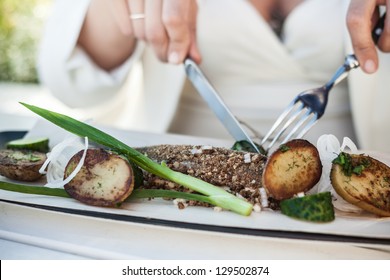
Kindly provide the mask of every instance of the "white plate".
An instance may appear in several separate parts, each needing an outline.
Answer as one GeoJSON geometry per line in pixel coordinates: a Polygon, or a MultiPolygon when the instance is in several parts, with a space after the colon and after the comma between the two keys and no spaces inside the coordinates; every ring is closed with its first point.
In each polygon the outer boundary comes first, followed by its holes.
{"type": "MultiPolygon", "coordinates": [[[[4,191],[0,191],[1,210],[0,215],[0,237],[11,240],[12,233],[20,234],[22,242],[27,242],[23,236],[31,234],[35,237],[34,241],[42,247],[41,238],[51,244],[48,240],[61,242],[52,248],[67,248],[66,244],[72,244],[70,252],[80,255],[85,250],[87,235],[95,241],[107,238],[108,245],[100,243],[91,254],[83,255],[87,257],[96,257],[119,258],[133,255],[122,251],[129,246],[123,244],[123,235],[129,234],[129,239],[135,232],[142,241],[142,232],[156,248],[152,248],[147,244],[142,244],[147,250],[134,250],[135,258],[164,258],[170,254],[164,251],[167,247],[150,240],[154,239],[171,242],[174,249],[172,253],[180,258],[202,258],[203,254],[209,258],[275,258],[327,258],[390,258],[390,218],[378,218],[369,214],[360,215],[336,213],[336,218],[333,222],[320,224],[294,220],[277,212],[267,211],[251,214],[248,218],[228,211],[216,212],[212,208],[188,207],[180,211],[171,202],[160,199],[135,201],[131,203],[125,203],[121,209],[114,209],[89,206],[72,199],[49,197],[4,191]],[[213,243],[202,252],[189,240],[188,236],[203,244],[213,243]],[[174,246],[175,240],[180,244],[191,243],[183,253],[174,246]],[[233,254],[223,254],[217,250],[225,250],[228,246],[233,254]],[[85,231],[73,237],[72,232],[82,231],[83,226],[88,233],[85,237],[85,231]],[[251,250],[251,246],[262,246],[268,250],[251,250]],[[118,235],[117,245],[113,245],[112,235],[118,235]],[[77,228],[69,229],[72,221],[77,224],[77,228]],[[38,230],[35,225],[40,225],[45,231],[38,230]],[[131,230],[132,232],[122,232],[121,230],[131,230]],[[64,235],[62,230],[72,236],[64,235]],[[105,238],[102,232],[108,234],[105,238]],[[292,251],[286,251],[290,246],[292,251]],[[24,223],[19,224],[18,219],[24,223]]],[[[230,146],[230,142],[212,139],[116,130],[107,128],[101,128],[131,146],[141,146],[157,144],[204,144],[218,146],[230,146]]],[[[64,138],[65,132],[43,121],[38,123],[36,127],[29,132],[29,136],[41,135],[56,135],[51,140],[51,145],[64,138]]]]}

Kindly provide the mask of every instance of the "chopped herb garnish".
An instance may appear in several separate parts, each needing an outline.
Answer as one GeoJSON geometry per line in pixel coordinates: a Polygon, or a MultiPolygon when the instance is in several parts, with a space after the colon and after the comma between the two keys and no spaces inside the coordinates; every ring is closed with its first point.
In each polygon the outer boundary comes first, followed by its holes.
{"type": "Polygon", "coordinates": [[[290,146],[289,148],[288,146],[283,144],[283,145],[280,146],[279,149],[281,152],[285,152],[289,150],[290,150],[290,146]]]}
{"type": "Polygon", "coordinates": [[[24,154],[21,152],[14,151],[16,152],[8,156],[15,160],[20,161],[24,160],[32,162],[40,161],[41,159],[41,158],[31,153],[28,153],[24,154]]]}
{"type": "MultiPolygon", "coordinates": [[[[232,147],[231,149],[237,151],[241,151],[257,153],[257,152],[249,142],[245,140],[240,140],[242,141],[236,141],[232,147]]],[[[256,143],[254,143],[258,149],[260,153],[260,154],[267,155],[267,151],[260,145],[256,143]]]]}
{"type": "Polygon", "coordinates": [[[365,167],[364,165],[361,165],[354,167],[352,171],[353,173],[357,175],[361,175],[362,171],[366,168],[365,167]]]}
{"type": "Polygon", "coordinates": [[[332,162],[333,164],[337,164],[341,166],[344,174],[347,176],[351,176],[353,174],[360,176],[364,170],[366,168],[371,164],[370,160],[366,159],[366,158],[358,162],[354,162],[352,159],[351,155],[347,153],[341,152],[332,162]]]}

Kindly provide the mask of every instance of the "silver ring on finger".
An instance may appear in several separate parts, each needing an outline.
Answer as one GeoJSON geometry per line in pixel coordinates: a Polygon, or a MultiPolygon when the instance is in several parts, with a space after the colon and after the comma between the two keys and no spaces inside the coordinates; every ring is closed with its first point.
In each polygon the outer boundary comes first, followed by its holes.
{"type": "Polygon", "coordinates": [[[141,13],[133,13],[135,14],[130,14],[130,19],[135,20],[139,19],[143,19],[145,18],[145,14],[141,13]]]}

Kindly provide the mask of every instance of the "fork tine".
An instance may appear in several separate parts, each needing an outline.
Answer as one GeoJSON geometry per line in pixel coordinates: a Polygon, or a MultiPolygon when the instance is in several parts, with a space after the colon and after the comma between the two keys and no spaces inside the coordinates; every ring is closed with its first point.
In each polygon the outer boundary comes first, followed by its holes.
{"type": "Polygon", "coordinates": [[[302,105],[300,106],[299,106],[298,110],[294,112],[291,116],[284,124],[284,125],[279,131],[268,146],[267,150],[269,150],[280,138],[291,125],[302,112],[302,111],[304,108],[304,106],[302,105]]]}
{"type": "Polygon", "coordinates": [[[315,116],[302,130],[300,134],[298,134],[297,138],[302,138],[318,120],[319,119],[317,115],[318,114],[313,115],[315,116]]]}
{"type": "MultiPolygon", "coordinates": [[[[280,120],[279,124],[275,127],[279,127],[283,122],[284,125],[273,139],[266,149],[266,150],[270,150],[286,131],[288,128],[292,127],[287,136],[279,143],[284,143],[291,139],[294,135],[298,133],[294,138],[302,138],[307,132],[318,120],[318,114],[304,104],[298,101],[294,102],[296,103],[293,105],[299,104],[298,110],[292,113],[289,119],[284,120],[280,120]],[[296,120],[297,120],[296,125],[292,126],[296,120]],[[299,117],[299,120],[296,119],[299,117]]],[[[291,114],[292,109],[289,107],[289,111],[291,114]]],[[[287,114],[282,117],[286,118],[288,114],[287,114]]],[[[282,118],[280,116],[278,120],[282,118]]]]}
{"type": "MultiPolygon", "coordinates": [[[[306,112],[301,118],[297,124],[291,129],[290,133],[286,136],[282,142],[283,143],[284,143],[291,139],[294,134],[301,128],[304,123],[306,123],[312,116],[312,122],[311,120],[309,124],[310,124],[317,119],[316,114],[317,113],[313,112],[310,108],[307,108],[306,112]]],[[[308,131],[311,126],[309,128],[307,124],[304,128],[304,130],[308,131]]],[[[302,133],[303,129],[299,135],[303,134],[302,135],[302,136],[298,136],[295,138],[301,138],[305,133],[302,133]]]]}
{"type": "MultiPolygon", "coordinates": [[[[276,136],[274,136],[272,140],[266,149],[266,150],[270,150],[274,145],[281,137],[297,118],[299,116],[300,116],[305,108],[305,106],[303,103],[294,101],[295,110],[285,117],[281,122],[278,127],[279,127],[284,123],[283,127],[280,128],[279,131],[276,136]],[[296,107],[295,105],[299,104],[296,107]]],[[[263,146],[264,148],[264,143],[263,146]]]]}
{"type": "MultiPolygon", "coordinates": [[[[293,100],[288,106],[282,113],[265,136],[263,138],[260,144],[261,145],[263,146],[269,139],[272,134],[274,134],[274,133],[279,126],[284,122],[286,117],[292,112],[297,102],[296,101],[298,100],[293,100]]],[[[272,142],[276,142],[282,133],[279,132],[277,136],[275,137],[274,138],[272,142]]],[[[300,105],[297,109],[298,114],[303,107],[303,105],[302,103],[298,104],[300,105]]],[[[297,113],[293,114],[296,115],[297,113]]],[[[285,127],[284,125],[283,129],[285,127]]]]}

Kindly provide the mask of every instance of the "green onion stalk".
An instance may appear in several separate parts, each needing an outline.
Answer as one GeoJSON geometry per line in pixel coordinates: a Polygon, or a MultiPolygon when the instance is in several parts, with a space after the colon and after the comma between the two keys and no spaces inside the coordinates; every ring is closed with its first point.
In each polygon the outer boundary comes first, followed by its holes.
{"type": "MultiPolygon", "coordinates": [[[[135,189],[131,194],[126,200],[127,201],[136,199],[151,198],[183,198],[181,199],[191,200],[208,203],[212,204],[212,200],[208,197],[204,195],[188,193],[170,190],[152,189],[135,189]]],[[[28,194],[41,195],[68,198],[72,197],[62,188],[52,188],[43,186],[35,185],[29,185],[21,184],[10,182],[0,181],[0,189],[10,191],[28,194]]]]}
{"type": "Polygon", "coordinates": [[[105,146],[110,149],[125,156],[132,162],[144,170],[165,179],[186,187],[207,197],[208,204],[209,203],[245,216],[250,215],[253,205],[248,202],[229,193],[221,188],[191,176],[173,170],[167,167],[165,163],[159,164],[146,156],[106,133],[96,128],[65,115],[61,114],[28,104],[20,103],[25,107],[56,125],[72,133],[81,137],[87,137],[94,142],[105,146]]]}

